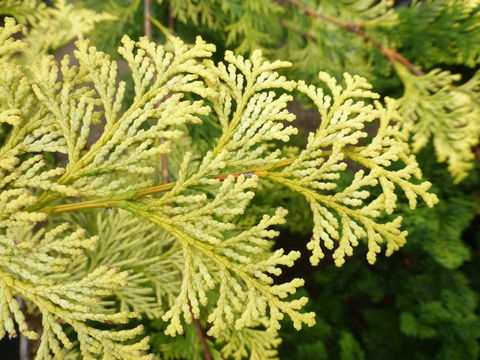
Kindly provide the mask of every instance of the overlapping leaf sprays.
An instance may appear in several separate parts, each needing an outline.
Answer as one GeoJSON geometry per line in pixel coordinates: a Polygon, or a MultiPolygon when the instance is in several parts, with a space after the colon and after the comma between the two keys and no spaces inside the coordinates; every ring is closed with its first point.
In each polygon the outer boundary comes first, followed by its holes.
{"type": "MultiPolygon", "coordinates": [[[[394,189],[400,188],[414,209],[419,196],[431,207],[437,201],[426,182],[414,181],[422,175],[398,127],[397,103],[389,98],[383,106],[364,78],[345,74],[345,88],[324,73],[319,74],[330,94],[319,88],[287,79],[276,72],[290,63],[265,61],[257,50],[249,59],[226,52],[223,62],[216,64],[210,59],[215,47],[199,39],[191,46],[171,36],[167,49],[143,38],[136,42],[125,36],[119,51],[131,70],[135,95],[130,103],[124,97],[126,83],[117,81],[117,63],[82,39],[74,53],[78,66],[65,56],[59,65],[52,57],[42,56],[30,65],[15,65],[15,52],[21,52],[25,44],[10,37],[21,28],[8,18],[0,34],[1,73],[0,118],[13,127],[0,151],[1,181],[0,196],[1,254],[2,308],[0,323],[7,332],[12,332],[10,312],[21,325],[20,329],[31,337],[13,296],[18,295],[29,300],[41,310],[44,330],[38,357],[48,358],[59,353],[61,346],[70,347],[73,340],[65,334],[67,325],[74,329],[84,357],[108,354],[114,359],[146,358],[146,339],[134,341],[142,328],[101,330],[91,322],[122,323],[137,314],[130,309],[158,314],[159,308],[148,292],[149,301],[143,304],[134,296],[125,298],[116,288],[125,282],[151,283],[159,297],[161,281],[143,281],[142,271],[153,271],[152,261],[137,259],[144,269],[137,269],[128,261],[111,261],[98,255],[96,265],[85,268],[74,262],[78,269],[63,277],[54,276],[84,249],[92,249],[97,241],[66,225],[33,236],[28,242],[17,230],[47,220],[53,224],[56,214],[95,208],[109,208],[149,222],[137,236],[147,238],[159,230],[170,234],[170,239],[152,251],[151,257],[160,261],[162,250],[176,257],[168,266],[181,284],[178,290],[170,288],[163,318],[169,324],[165,333],[175,335],[184,332],[184,323],[200,317],[208,319],[210,336],[220,339],[226,332],[261,327],[274,337],[285,314],[291,318],[296,328],[314,323],[314,314],[301,312],[307,298],[286,299],[304,284],[302,278],[279,284],[273,282],[283,266],[292,266],[299,252],[271,251],[271,239],[278,234],[271,227],[285,222],[286,210],[277,208],[249,227],[239,226],[238,218],[249,212],[249,204],[262,181],[274,181],[306,196],[315,218],[311,244],[313,265],[323,256],[321,244],[330,249],[338,244],[333,256],[339,266],[362,238],[368,241],[368,260],[373,263],[383,241],[389,255],[406,241],[400,218],[383,223],[380,216],[393,213],[398,199],[394,189]],[[185,124],[198,124],[208,114],[218,120],[222,134],[198,164],[193,163],[187,150],[175,183],[151,184],[155,168],[150,162],[171,149],[171,144],[183,134],[176,128],[185,124]],[[278,144],[288,141],[297,128],[284,124],[295,118],[286,108],[295,88],[310,98],[321,113],[322,124],[295,157],[285,157],[278,144]],[[340,191],[335,182],[347,167],[347,159],[362,165],[350,185],[340,191]],[[50,169],[40,155],[28,156],[33,152],[57,152],[67,154],[67,166],[50,169]],[[113,313],[99,298],[112,294],[119,297],[124,311],[113,313]],[[97,140],[86,146],[92,123],[103,122],[104,128],[97,140]],[[363,127],[368,123],[378,122],[378,129],[370,139],[363,127]],[[378,187],[382,193],[375,198],[370,195],[371,187],[378,187]],[[89,199],[65,203],[66,196],[89,199]],[[130,269],[140,277],[124,272],[130,269]]],[[[146,242],[133,236],[131,241],[144,248],[146,242]]],[[[130,248],[123,246],[123,254],[135,255],[130,248]]],[[[98,226],[96,235],[103,235],[98,226]]]]}

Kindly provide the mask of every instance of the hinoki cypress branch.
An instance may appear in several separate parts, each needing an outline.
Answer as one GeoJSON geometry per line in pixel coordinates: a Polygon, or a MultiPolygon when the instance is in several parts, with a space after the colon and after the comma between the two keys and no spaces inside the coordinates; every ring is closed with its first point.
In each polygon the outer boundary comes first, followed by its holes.
{"type": "MultiPolygon", "coordinates": [[[[171,182],[165,184],[154,186],[140,190],[130,191],[112,196],[94,200],[82,201],[59,205],[40,207],[41,208],[33,207],[29,210],[34,211],[43,212],[51,215],[80,210],[99,208],[112,208],[119,202],[129,200],[135,200],[147,196],[166,192],[175,187],[176,182],[171,182]]],[[[227,174],[222,174],[211,178],[216,179],[222,181],[224,180],[229,176],[237,177],[241,175],[246,175],[250,176],[254,174],[261,173],[286,166],[293,162],[296,159],[292,158],[279,161],[273,165],[260,168],[254,168],[243,171],[234,172],[227,174]]],[[[325,151],[325,156],[328,156],[329,152],[325,151]]]]}
{"type": "Polygon", "coordinates": [[[187,325],[200,318],[207,323],[209,340],[222,342],[226,334],[256,329],[266,336],[259,350],[262,354],[276,342],[282,319],[289,316],[296,329],[314,324],[314,313],[303,311],[307,297],[289,297],[305,284],[299,277],[280,284],[274,280],[284,266],[291,267],[301,254],[297,251],[273,250],[270,243],[279,233],[273,229],[286,221],[287,209],[270,207],[257,219],[251,219],[251,199],[265,188],[258,183],[263,177],[306,198],[313,215],[312,236],[308,246],[313,266],[324,257],[323,248],[332,249],[336,266],[341,266],[362,240],[368,245],[367,260],[373,264],[384,246],[388,256],[407,242],[401,216],[393,215],[403,193],[413,210],[421,198],[430,207],[439,200],[429,190],[431,183],[421,180],[421,172],[399,126],[398,104],[392,99],[380,100],[365,78],[344,73],[342,85],[326,72],[317,74],[322,87],[288,79],[278,72],[292,65],[286,61],[266,61],[259,50],[247,58],[226,51],[221,62],[212,60],[216,48],[197,37],[195,44],[187,44],[172,35],[167,46],[157,45],[144,37],[135,42],[126,35],[119,50],[132,74],[133,99],[125,98],[126,82],[118,81],[118,63],[85,40],[76,42],[75,63],[67,55],[58,63],[53,57],[43,56],[28,64],[15,64],[15,56],[28,46],[11,36],[23,29],[7,17],[5,28],[0,28],[0,73],[5,84],[0,90],[0,97],[11,99],[6,109],[0,107],[0,119],[14,129],[0,151],[0,225],[6,228],[0,235],[0,284],[7,313],[0,314],[0,333],[14,333],[13,316],[21,332],[33,339],[39,335],[29,330],[14,295],[30,300],[42,315],[43,331],[39,354],[47,359],[75,346],[65,332],[69,328],[75,332],[82,356],[92,358],[107,352],[115,360],[126,357],[149,360],[147,336],[140,340],[141,326],[119,331],[107,324],[123,324],[142,313],[163,318],[168,336],[183,334],[187,325]],[[173,143],[190,134],[179,130],[201,125],[206,115],[217,122],[221,134],[195,159],[195,143],[180,152],[174,181],[149,187],[156,178],[158,156],[172,152],[173,143]],[[296,116],[286,107],[297,90],[316,107],[321,119],[318,129],[310,134],[304,148],[282,148],[299,130],[290,124],[296,116]],[[66,153],[66,165],[49,167],[43,153],[66,153]],[[101,135],[86,149],[92,124],[104,121],[101,135]],[[356,163],[353,177],[339,187],[339,180],[350,162],[356,163]],[[121,306],[111,310],[101,299],[113,296],[121,306]],[[95,225],[78,227],[84,217],[94,216],[95,225]],[[68,204],[50,205],[69,198],[92,199],[68,204]],[[95,208],[113,208],[93,214],[77,211],[95,208]],[[370,123],[376,123],[375,130],[369,133],[365,130],[370,123]]]}
{"type": "Polygon", "coordinates": [[[382,44],[373,38],[364,31],[361,24],[346,24],[339,20],[318,12],[308,7],[298,0],[287,0],[287,2],[291,4],[303,12],[309,17],[321,19],[337,26],[347,31],[354,33],[373,45],[384,54],[387,59],[393,64],[397,62],[401,63],[413,73],[420,76],[426,74],[398,52],[382,44]]]}
{"type": "MultiPolygon", "coordinates": [[[[176,182],[172,182],[154,186],[139,190],[131,191],[116,195],[99,199],[75,202],[71,203],[51,206],[45,206],[41,207],[35,206],[29,209],[31,211],[43,212],[51,215],[81,210],[97,208],[113,208],[117,202],[128,200],[136,200],[143,197],[157,194],[169,191],[175,186],[176,182]]],[[[252,168],[247,170],[218,175],[210,178],[213,179],[217,179],[221,181],[225,180],[229,176],[237,177],[241,175],[245,175],[250,176],[256,174],[260,176],[260,177],[267,176],[268,172],[287,166],[293,162],[296,158],[289,158],[277,162],[269,166],[258,168],[252,168]]],[[[331,151],[326,150],[322,152],[321,156],[327,156],[331,155],[331,151]]],[[[355,147],[359,149],[362,147],[355,147]]]]}

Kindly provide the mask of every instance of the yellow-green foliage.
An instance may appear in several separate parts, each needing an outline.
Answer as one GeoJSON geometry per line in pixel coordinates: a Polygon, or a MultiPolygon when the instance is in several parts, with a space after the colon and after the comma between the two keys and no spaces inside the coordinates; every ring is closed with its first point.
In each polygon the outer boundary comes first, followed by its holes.
{"type": "Polygon", "coordinates": [[[397,123],[401,120],[397,112],[397,103],[392,99],[387,98],[385,106],[376,100],[373,104],[366,104],[365,100],[378,98],[378,95],[370,91],[370,85],[361,77],[344,74],[346,87],[342,88],[334,79],[325,73],[320,73],[319,78],[324,82],[332,95],[325,94],[322,89],[307,85],[303,82],[299,83],[298,90],[306,94],[319,110],[322,120],[320,127],[315,134],[310,134],[307,146],[292,163],[280,171],[265,175],[276,182],[283,184],[305,196],[311,207],[315,224],[312,239],[308,245],[313,252],[311,260],[314,265],[324,256],[319,244],[323,242],[325,248],[332,249],[338,240],[338,246],[333,256],[337,265],[343,264],[345,255],[351,255],[360,238],[368,238],[368,262],[373,263],[380,248],[379,243],[386,242],[388,256],[405,243],[406,232],[400,230],[401,218],[397,217],[392,221],[384,224],[375,219],[381,216],[384,212],[391,214],[394,210],[397,202],[396,187],[400,188],[405,194],[412,209],[416,207],[418,196],[422,197],[429,206],[433,206],[437,201],[436,196],[428,192],[430,184],[426,182],[415,184],[411,183],[411,178],[420,178],[421,172],[397,123]],[[335,181],[347,167],[346,158],[365,168],[357,171],[351,184],[341,191],[337,191],[335,181]],[[364,143],[360,141],[368,136],[364,130],[366,123],[379,121],[379,127],[375,136],[364,143]],[[379,186],[382,191],[377,198],[371,199],[369,187],[379,186]],[[402,168],[392,169],[392,165],[402,163],[402,168]]]}
{"type": "Polygon", "coordinates": [[[75,38],[82,38],[83,35],[91,31],[96,23],[103,21],[114,21],[115,17],[106,13],[97,13],[91,10],[69,3],[65,0],[54,0],[52,6],[46,6],[43,1],[35,0],[3,0],[0,3],[0,14],[12,16],[20,23],[32,27],[23,41],[29,44],[29,48],[23,54],[25,61],[30,61],[40,54],[52,51],[59,48],[75,38]]]}
{"type": "Polygon", "coordinates": [[[467,176],[469,171],[474,165],[472,161],[475,157],[472,148],[480,141],[480,72],[476,73],[470,80],[460,85],[454,85],[461,79],[460,75],[435,69],[423,76],[415,76],[399,65],[397,71],[405,85],[405,92],[400,101],[400,107],[403,117],[402,125],[406,133],[411,135],[413,142],[413,149],[417,151],[423,148],[432,138],[439,162],[448,162],[448,169],[458,182],[467,176]]]}
{"type": "Polygon", "coordinates": [[[476,69],[480,61],[480,2],[476,0],[433,0],[411,1],[405,6],[397,6],[398,2],[391,0],[286,0],[282,1],[266,0],[247,0],[240,2],[233,0],[157,0],[163,4],[168,2],[176,22],[185,24],[188,32],[193,30],[204,31],[205,26],[225,43],[240,53],[247,54],[260,47],[271,59],[288,59],[295,65],[289,73],[297,79],[311,78],[321,71],[326,71],[339,79],[344,71],[357,73],[382,86],[390,86],[395,72],[405,89],[404,95],[399,99],[400,105],[398,110],[404,120],[402,130],[412,138],[414,153],[420,150],[432,140],[439,161],[448,163],[449,170],[456,182],[460,182],[475,165],[473,148],[480,143],[480,117],[478,73],[470,81],[460,84],[460,77],[440,68],[454,65],[476,69]]]}
{"type": "Polygon", "coordinates": [[[156,318],[162,315],[164,308],[172,305],[181,282],[181,271],[184,262],[180,247],[168,233],[163,232],[153,224],[144,220],[134,217],[124,211],[120,210],[115,212],[109,211],[102,211],[95,214],[87,213],[72,213],[72,216],[67,218],[70,222],[84,227],[87,231],[102,239],[93,251],[87,252],[88,262],[83,258],[78,258],[71,262],[66,272],[68,277],[74,279],[82,278],[98,267],[103,266],[120,269],[128,272],[128,277],[125,285],[114,290],[114,294],[119,299],[121,310],[131,310],[145,315],[150,318],[156,318]]]}
{"type": "Polygon", "coordinates": [[[86,260],[83,249],[93,250],[99,237],[87,238],[82,230],[70,231],[68,223],[64,223],[47,232],[40,230],[34,236],[26,226],[8,228],[5,235],[0,237],[2,267],[0,280],[2,291],[1,303],[2,313],[0,324],[0,334],[2,338],[6,333],[16,335],[10,313],[18,324],[21,332],[30,339],[38,339],[38,334],[28,329],[24,316],[14,296],[19,295],[34,304],[42,315],[42,327],[41,340],[36,359],[48,359],[58,357],[63,347],[69,348],[73,345],[61,323],[67,324],[76,332],[84,358],[91,358],[107,353],[114,359],[132,358],[149,359],[149,356],[142,356],[142,352],[148,348],[148,337],[136,343],[123,343],[140,335],[142,331],[142,326],[123,331],[102,330],[92,326],[91,322],[113,323],[118,324],[127,323],[129,319],[137,317],[137,313],[125,311],[115,313],[98,305],[99,299],[113,294],[113,289],[124,285],[127,277],[127,272],[120,272],[115,268],[100,265],[77,281],[50,280],[49,275],[63,273],[73,258],[79,256],[86,260]]]}
{"type": "Polygon", "coordinates": [[[3,0],[0,4],[0,14],[15,17],[16,21],[23,24],[28,24],[33,25],[43,17],[47,14],[48,8],[43,1],[35,0],[3,0]]]}
{"type": "Polygon", "coordinates": [[[91,46],[87,40],[78,40],[73,60],[67,55],[58,63],[52,56],[42,55],[30,63],[18,65],[27,44],[11,36],[24,29],[8,17],[0,31],[0,119],[11,128],[0,150],[0,321],[2,332],[14,334],[12,314],[21,332],[32,339],[38,335],[28,328],[15,296],[23,297],[42,314],[43,333],[37,359],[59,358],[62,347],[70,347],[77,341],[83,358],[147,359],[148,338],[140,338],[142,327],[115,327],[142,312],[151,317],[163,316],[168,336],[181,334],[194,317],[205,319],[209,325],[208,334],[217,340],[224,357],[274,358],[280,321],[287,315],[297,329],[314,323],[314,314],[302,311],[307,298],[287,298],[305,283],[299,277],[285,283],[273,282],[283,266],[292,266],[301,253],[271,249],[271,239],[279,234],[271,227],[285,222],[286,210],[280,208],[260,218],[253,227],[242,226],[238,219],[249,211],[249,203],[264,181],[273,181],[305,196],[314,214],[313,238],[309,245],[315,265],[323,255],[321,245],[336,249],[333,255],[338,266],[360,241],[368,241],[368,261],[372,263],[385,242],[387,256],[404,244],[406,232],[401,230],[401,218],[382,223],[381,215],[393,213],[398,200],[395,190],[400,189],[414,209],[419,196],[431,207],[437,202],[428,182],[413,181],[422,175],[400,129],[396,101],[387,98],[383,105],[364,78],[345,74],[345,87],[325,73],[318,74],[328,91],[288,79],[276,72],[291,65],[284,61],[267,62],[257,50],[247,59],[227,51],[222,62],[216,63],[210,59],[216,48],[199,38],[191,46],[172,36],[164,47],[142,38],[136,42],[125,36],[119,51],[132,73],[133,100],[125,99],[126,82],[118,81],[118,65],[108,55],[91,46]],[[185,151],[175,183],[153,184],[159,155],[170,151],[184,124],[200,124],[206,114],[218,120],[221,135],[199,163],[191,162],[192,154],[185,151]],[[289,140],[298,130],[287,123],[295,119],[286,107],[296,89],[312,100],[323,118],[319,129],[310,135],[307,146],[294,157],[285,159],[278,144],[289,140]],[[112,208],[98,213],[84,225],[89,234],[73,225],[58,225],[58,218],[82,225],[81,219],[61,214],[93,208],[112,208]],[[336,181],[347,166],[347,159],[361,165],[350,185],[339,191],[336,181]],[[54,167],[47,164],[40,153],[65,153],[66,165],[54,167]],[[89,142],[92,124],[103,123],[101,134],[89,142]],[[364,126],[374,121],[379,127],[369,139],[364,126]],[[372,186],[381,190],[377,198],[369,194],[372,186]],[[265,338],[262,345],[255,341],[256,336],[265,338]],[[117,302],[105,299],[113,294],[117,302]]]}

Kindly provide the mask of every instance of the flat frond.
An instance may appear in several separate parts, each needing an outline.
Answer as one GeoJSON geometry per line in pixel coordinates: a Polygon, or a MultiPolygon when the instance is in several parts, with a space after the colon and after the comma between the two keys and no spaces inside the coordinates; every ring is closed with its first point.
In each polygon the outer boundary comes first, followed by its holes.
{"type": "Polygon", "coordinates": [[[126,354],[143,359],[152,358],[142,354],[148,347],[148,338],[133,343],[130,341],[142,334],[142,328],[138,327],[122,331],[104,330],[96,327],[93,323],[108,323],[123,324],[133,317],[137,317],[137,313],[105,311],[97,305],[101,298],[112,294],[114,289],[125,283],[128,274],[105,266],[98,267],[79,280],[70,282],[52,281],[48,275],[65,271],[74,257],[82,256],[85,249],[94,249],[99,237],[84,237],[84,230],[70,230],[69,224],[65,223],[47,231],[42,230],[32,235],[29,228],[21,227],[10,227],[5,235],[0,235],[0,288],[3,295],[0,300],[3,308],[0,320],[0,333],[3,337],[6,331],[15,336],[10,313],[19,325],[20,332],[32,339],[37,337],[36,333],[28,329],[24,316],[14,296],[19,296],[35,305],[41,314],[43,328],[37,358],[44,359],[60,356],[62,346],[70,349],[73,345],[66,328],[71,327],[77,335],[82,355],[87,358],[107,353],[114,359],[124,359],[126,354]]]}
{"type": "Polygon", "coordinates": [[[277,333],[265,331],[261,329],[253,329],[248,328],[240,330],[233,330],[225,333],[217,340],[221,345],[221,352],[224,358],[237,360],[241,360],[247,358],[251,360],[275,360],[279,359],[277,350],[276,349],[281,342],[281,339],[279,338],[277,333]]]}
{"type": "Polygon", "coordinates": [[[93,251],[88,251],[85,257],[75,259],[64,274],[56,274],[63,279],[80,279],[98,267],[116,268],[128,274],[125,285],[113,290],[115,296],[119,301],[119,306],[122,311],[132,311],[144,314],[150,318],[159,318],[173,304],[181,284],[181,270],[184,265],[181,247],[171,235],[162,231],[152,223],[140,218],[133,217],[127,212],[121,210],[117,212],[105,210],[90,214],[73,214],[66,219],[87,228],[89,232],[99,237],[101,241],[93,251]]]}
{"type": "MultiPolygon", "coordinates": [[[[314,314],[303,310],[308,298],[291,296],[305,283],[301,278],[275,283],[284,266],[291,267],[301,254],[296,251],[272,250],[272,239],[278,235],[277,227],[285,223],[286,209],[262,209],[260,218],[250,211],[252,198],[269,182],[282,185],[306,198],[313,215],[313,236],[307,247],[312,251],[311,262],[316,265],[324,255],[322,247],[334,250],[335,264],[341,266],[361,240],[368,244],[367,260],[373,263],[385,242],[387,256],[404,244],[407,235],[394,211],[403,197],[413,210],[421,198],[431,207],[439,200],[429,192],[430,183],[421,181],[421,172],[407,142],[398,102],[388,98],[382,103],[364,78],[344,73],[344,87],[324,71],[317,77],[321,87],[287,79],[280,72],[292,65],[286,61],[266,61],[260,51],[253,51],[248,58],[227,51],[221,62],[211,60],[216,47],[199,38],[190,45],[171,35],[163,46],[143,38],[135,41],[124,35],[119,52],[132,76],[132,99],[125,95],[127,83],[119,80],[119,63],[84,39],[78,40],[72,57],[66,55],[59,61],[45,54],[23,64],[16,57],[24,52],[24,43],[11,37],[23,29],[8,17],[0,33],[0,120],[9,131],[0,148],[0,236],[1,334],[14,334],[13,317],[23,334],[36,337],[26,325],[16,295],[34,305],[42,315],[43,330],[38,359],[60,358],[64,348],[78,347],[83,358],[147,359],[148,338],[139,339],[143,327],[127,328],[122,326],[140,313],[164,319],[167,335],[180,335],[195,318],[207,321],[209,334],[222,348],[216,357],[276,359],[277,333],[283,318],[288,315],[296,329],[314,324],[314,314]],[[295,89],[312,102],[322,117],[318,130],[310,134],[305,149],[283,150],[279,147],[299,131],[289,124],[296,118],[287,108],[295,89]],[[183,131],[205,120],[215,122],[216,140],[197,154],[181,151],[183,131]],[[152,185],[158,178],[158,156],[170,152],[175,141],[178,164],[171,165],[170,174],[176,181],[152,185]],[[81,224],[88,233],[54,221],[53,215],[94,208],[110,208],[65,219],[81,224]],[[350,183],[339,186],[340,173],[350,167],[355,173],[350,183]],[[63,153],[64,159],[57,168],[46,161],[54,153],[63,153]],[[95,124],[102,124],[96,137],[91,135],[95,124]]],[[[388,17],[391,1],[362,1],[355,4],[365,18],[388,17]]],[[[78,37],[93,24],[94,13],[80,12],[78,24],[66,31],[78,37]]],[[[469,97],[479,89],[477,76],[458,88],[458,99],[469,97]]],[[[247,1],[250,11],[261,13],[278,5],[268,1],[247,1]]],[[[71,5],[59,0],[54,11],[76,13],[71,5]]],[[[258,22],[252,31],[265,28],[258,22]]]]}
{"type": "Polygon", "coordinates": [[[162,318],[166,321],[171,321],[165,332],[170,335],[183,333],[182,318],[190,323],[193,317],[200,317],[200,307],[208,304],[208,292],[212,291],[219,294],[216,304],[208,317],[208,322],[212,324],[208,334],[217,337],[232,325],[239,329],[249,327],[260,317],[265,320],[266,327],[271,330],[279,329],[279,322],[285,314],[289,315],[298,329],[302,324],[313,325],[313,313],[299,313],[307,298],[288,301],[283,299],[289,294],[295,293],[296,289],[304,284],[302,279],[295,279],[290,282],[273,286],[273,276],[281,273],[280,265],[291,266],[300,254],[296,251],[285,254],[282,249],[269,254],[262,254],[269,243],[268,239],[275,237],[278,233],[268,228],[284,222],[285,210],[279,209],[274,216],[264,216],[258,225],[243,231],[235,231],[235,224],[228,221],[233,216],[241,214],[253,195],[248,189],[256,186],[256,177],[247,178],[242,175],[237,178],[231,176],[224,181],[215,197],[211,199],[201,195],[180,195],[168,197],[168,201],[172,206],[165,204],[163,199],[149,201],[147,207],[137,204],[125,205],[128,210],[156,224],[174,236],[181,243],[185,262],[182,272],[182,285],[175,303],[162,318]]]}
{"type": "Polygon", "coordinates": [[[184,93],[189,92],[205,95],[208,91],[198,77],[204,75],[205,67],[198,62],[199,58],[209,56],[214,48],[199,39],[194,47],[185,44],[178,39],[174,40],[174,52],[169,52],[145,39],[135,42],[124,36],[123,46],[118,50],[131,67],[137,97],[123,111],[125,82],[117,82],[117,64],[104,53],[97,50],[84,40],[77,42],[76,58],[80,66],[73,66],[69,57],[64,57],[59,67],[53,58],[45,57],[33,64],[33,90],[38,100],[64,140],[69,163],[59,182],[74,188],[84,196],[108,194],[128,187],[129,178],[122,180],[114,175],[121,173],[151,173],[154,169],[144,164],[146,160],[169,151],[171,142],[181,135],[180,131],[167,129],[169,126],[200,122],[200,116],[208,114],[209,110],[201,101],[186,100],[184,93]],[[99,139],[86,149],[91,126],[100,117],[105,118],[105,127],[99,139]],[[163,138],[165,143],[153,147],[156,138],[163,138]],[[156,122],[146,130],[142,127],[152,121],[156,122]]]}
{"type": "Polygon", "coordinates": [[[435,195],[427,192],[431,183],[412,184],[411,178],[419,178],[421,174],[419,167],[404,141],[398,125],[399,118],[395,101],[387,98],[386,107],[376,100],[373,105],[365,103],[378,98],[364,78],[345,74],[345,87],[340,86],[335,79],[322,72],[319,76],[331,93],[329,95],[322,89],[299,82],[298,90],[304,93],[313,101],[319,112],[322,120],[319,128],[315,133],[311,133],[306,147],[290,165],[278,171],[271,171],[259,175],[286,186],[304,196],[310,204],[314,220],[313,236],[307,247],[313,252],[311,259],[312,264],[317,264],[324,254],[321,248],[322,243],[328,249],[332,249],[338,244],[333,256],[337,265],[343,264],[346,255],[352,255],[353,249],[362,238],[368,239],[368,262],[373,263],[380,248],[379,243],[386,242],[388,255],[404,244],[407,233],[400,229],[401,221],[400,216],[390,222],[382,223],[379,219],[382,214],[393,212],[397,201],[396,188],[402,189],[412,208],[416,207],[417,197],[423,198],[430,207],[438,201],[435,195]],[[355,173],[353,181],[343,190],[338,189],[336,181],[347,167],[347,161],[354,161],[362,168],[355,173]],[[365,130],[366,123],[379,122],[377,133],[372,138],[365,141],[368,135],[365,130]],[[372,199],[370,187],[379,186],[382,192],[377,198],[372,199]]]}
{"type": "Polygon", "coordinates": [[[32,25],[41,19],[41,17],[46,15],[47,11],[47,6],[43,1],[37,0],[3,0],[0,4],[0,14],[12,17],[16,19],[19,23],[32,25]]]}
{"type": "Polygon", "coordinates": [[[472,167],[475,156],[471,148],[480,142],[480,104],[478,97],[479,81],[480,77],[478,73],[469,81],[462,85],[454,84],[460,80],[460,76],[449,72],[436,69],[423,76],[418,76],[411,74],[404,68],[398,66],[397,70],[405,84],[405,92],[400,101],[400,112],[403,118],[402,125],[405,132],[411,134],[414,151],[418,151],[426,145],[432,139],[436,151],[438,160],[447,163],[450,172],[457,182],[465,178],[472,167]]]}

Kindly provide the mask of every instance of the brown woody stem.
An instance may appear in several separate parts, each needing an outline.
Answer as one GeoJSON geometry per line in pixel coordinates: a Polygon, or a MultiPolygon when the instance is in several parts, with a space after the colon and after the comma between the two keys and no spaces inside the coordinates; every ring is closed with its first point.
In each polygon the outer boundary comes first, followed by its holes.
{"type": "MultiPolygon", "coordinates": [[[[192,314],[193,323],[196,329],[200,342],[204,356],[204,360],[211,360],[213,359],[211,354],[206,340],[206,336],[202,327],[198,319],[192,314]]],[[[189,302],[190,312],[192,308],[190,301],[189,302]]]]}
{"type": "Polygon", "coordinates": [[[144,32],[146,37],[151,41],[153,37],[152,28],[150,20],[151,16],[151,0],[144,0],[144,32]]]}
{"type": "MultiPolygon", "coordinates": [[[[139,190],[134,190],[108,197],[92,200],[83,201],[66,204],[43,207],[35,211],[43,212],[51,215],[56,214],[80,210],[99,208],[108,208],[115,207],[119,202],[138,199],[146,196],[160,193],[171,190],[176,184],[176,182],[170,182],[159,185],[139,190]]],[[[254,168],[246,170],[215,176],[212,178],[224,181],[229,176],[237,177],[243,174],[253,175],[254,174],[272,170],[289,165],[296,158],[289,158],[277,162],[269,166],[258,168],[254,168]]],[[[330,153],[326,150],[324,153],[325,156],[330,153]]]]}
{"type": "MultiPolygon", "coordinates": [[[[133,190],[123,193],[103,198],[91,200],[75,202],[71,203],[51,206],[46,206],[39,208],[28,209],[31,211],[43,212],[51,215],[56,214],[81,210],[97,208],[110,208],[114,207],[121,202],[132,200],[136,200],[143,197],[169,191],[176,185],[176,182],[171,182],[155,186],[139,190],[133,190]]],[[[290,165],[296,158],[296,157],[281,160],[274,163],[272,165],[233,172],[210,177],[211,178],[223,181],[230,176],[238,177],[241,175],[248,175],[250,176],[255,174],[261,177],[271,171],[290,165]]],[[[331,150],[324,150],[321,155],[325,157],[331,155],[331,150]]]]}
{"type": "Polygon", "coordinates": [[[297,0],[285,0],[302,11],[308,16],[312,18],[318,18],[333,24],[357,35],[361,37],[366,41],[372,44],[382,52],[392,64],[398,62],[405,66],[413,73],[420,76],[426,74],[404,57],[404,56],[390,48],[382,44],[373,38],[364,31],[362,30],[363,26],[362,24],[347,24],[340,21],[339,20],[320,13],[308,7],[299,1],[297,0]]]}

